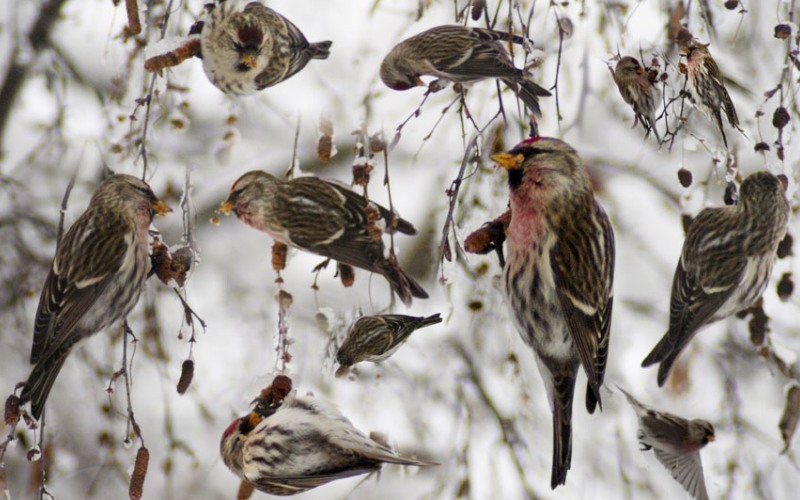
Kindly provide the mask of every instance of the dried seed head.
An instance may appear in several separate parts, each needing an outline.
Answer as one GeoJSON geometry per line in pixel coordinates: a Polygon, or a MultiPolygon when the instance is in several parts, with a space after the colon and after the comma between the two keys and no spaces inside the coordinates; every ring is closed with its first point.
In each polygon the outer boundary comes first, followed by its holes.
{"type": "Polygon", "coordinates": [[[781,129],[789,123],[790,119],[789,113],[786,108],[781,106],[776,109],[773,115],[772,123],[775,128],[781,129]]]}
{"type": "Polygon", "coordinates": [[[355,162],[352,167],[353,183],[359,186],[365,187],[369,184],[370,174],[374,169],[372,165],[365,161],[363,162],[358,162],[358,159],[356,164],[355,162]]]}
{"type": "Polygon", "coordinates": [[[681,168],[678,172],[678,178],[681,185],[685,188],[690,187],[693,179],[691,171],[685,168],[681,168]]]}
{"type": "Polygon", "coordinates": [[[139,15],[138,4],[137,0],[126,0],[126,9],[128,20],[128,24],[123,31],[126,39],[131,36],[137,35],[141,33],[141,25],[139,15]]]}
{"type": "Polygon", "coordinates": [[[778,258],[782,259],[787,257],[793,254],[792,249],[793,243],[793,239],[791,235],[787,233],[783,240],[778,244],[777,254],[778,258]]]}
{"type": "Polygon", "coordinates": [[[181,374],[177,386],[177,390],[178,394],[184,394],[189,387],[192,381],[194,372],[194,362],[190,359],[186,359],[182,364],[181,374]]]}
{"type": "Polygon", "coordinates": [[[199,36],[190,39],[174,50],[150,58],[145,61],[144,68],[149,72],[155,72],[170,67],[176,66],[187,59],[200,54],[201,50],[201,44],[199,36]]]}
{"type": "Polygon", "coordinates": [[[765,338],[768,331],[768,325],[769,319],[760,304],[751,308],[752,317],[748,324],[751,343],[756,346],[760,346],[764,344],[765,338]]]}
{"type": "Polygon", "coordinates": [[[355,276],[353,267],[349,265],[341,263],[338,263],[338,272],[341,281],[344,287],[350,287],[354,284],[355,276]]]}
{"type": "Polygon", "coordinates": [[[6,426],[12,427],[18,422],[20,415],[20,400],[18,396],[11,394],[7,399],[5,404],[4,415],[4,421],[6,426]]]}
{"type": "Polygon", "coordinates": [[[129,498],[132,500],[137,500],[141,499],[143,491],[143,486],[147,471],[149,462],[149,450],[143,446],[138,449],[129,486],[129,498]]]}
{"type": "Polygon", "coordinates": [[[785,408],[779,423],[779,429],[785,444],[783,452],[788,451],[794,432],[795,433],[800,417],[800,387],[793,385],[787,392],[785,408]]]}
{"type": "Polygon", "coordinates": [[[761,141],[763,142],[758,142],[754,147],[755,152],[769,151],[770,147],[768,143],[761,141]]]}
{"type": "Polygon", "coordinates": [[[472,0],[471,5],[471,16],[473,21],[478,21],[480,18],[484,10],[486,4],[485,0],[472,0]]]}
{"type": "Polygon", "coordinates": [[[385,151],[387,147],[384,135],[381,131],[372,135],[369,140],[370,147],[370,151],[374,154],[381,153],[385,151]]]}
{"type": "Polygon", "coordinates": [[[780,299],[785,302],[789,300],[793,292],[794,286],[792,277],[792,273],[788,272],[782,275],[777,286],[777,294],[780,299]]]}
{"type": "Polygon", "coordinates": [[[251,483],[247,481],[241,480],[239,488],[237,492],[237,500],[248,500],[252,495],[255,490],[255,486],[251,483]]]}
{"type": "Polygon", "coordinates": [[[288,249],[287,245],[279,241],[275,241],[272,247],[272,266],[275,271],[279,273],[286,267],[286,261],[288,249]]]}
{"type": "Polygon", "coordinates": [[[739,197],[738,188],[734,182],[730,180],[726,186],[724,196],[724,203],[727,205],[735,205],[739,202],[739,197]]]}
{"type": "Polygon", "coordinates": [[[791,26],[787,24],[777,24],[774,29],[774,37],[778,39],[788,39],[791,35],[791,26]]]}
{"type": "Polygon", "coordinates": [[[333,124],[329,117],[322,115],[320,119],[318,130],[319,130],[319,136],[317,150],[319,160],[323,163],[328,163],[333,155],[334,154],[333,147],[333,124]]]}

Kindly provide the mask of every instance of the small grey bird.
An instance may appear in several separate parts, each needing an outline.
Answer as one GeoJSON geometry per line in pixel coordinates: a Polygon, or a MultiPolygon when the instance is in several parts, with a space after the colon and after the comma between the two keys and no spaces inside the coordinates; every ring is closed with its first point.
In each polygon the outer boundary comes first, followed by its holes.
{"type": "Polygon", "coordinates": [[[257,409],[231,423],[224,432],[220,444],[220,453],[226,466],[241,479],[261,491],[275,495],[294,495],[336,480],[379,471],[384,463],[415,466],[429,466],[437,464],[400,456],[386,445],[362,433],[331,403],[316,397],[288,395],[278,408],[262,412],[257,409]]]}
{"type": "Polygon", "coordinates": [[[728,145],[723,126],[721,114],[723,110],[731,126],[738,128],[739,122],[735,108],[723,81],[721,70],[709,52],[708,46],[692,41],[683,51],[687,58],[687,79],[691,102],[700,110],[707,115],[713,118],[721,133],[726,149],[728,145]]]}
{"type": "Polygon", "coordinates": [[[674,277],[671,294],[669,329],[642,364],[643,368],[659,362],[658,385],[663,385],[675,360],[692,338],[704,327],[752,306],[767,286],[776,257],[777,248],[787,231],[790,210],[783,183],[773,174],[763,171],[749,175],[742,183],[738,205],[702,209],[689,227],[674,277]]]}
{"type": "Polygon", "coordinates": [[[395,263],[385,256],[379,223],[387,230],[410,235],[416,234],[416,230],[410,222],[395,216],[386,208],[368,201],[364,197],[340,183],[315,177],[301,177],[290,180],[281,179],[263,171],[255,170],[242,175],[232,186],[228,198],[221,204],[220,211],[225,214],[236,213],[237,217],[249,226],[267,233],[277,241],[356,267],[383,275],[404,304],[410,304],[412,297],[429,298],[424,289],[395,263]]]}
{"type": "Polygon", "coordinates": [[[125,317],[135,306],[144,287],[150,268],[148,231],[155,214],[164,214],[172,210],[156,197],[148,184],[133,176],[117,173],[107,178],[94,193],[86,210],[64,234],[43,287],[34,323],[34,330],[30,361],[34,366],[20,396],[22,404],[30,400],[33,418],[39,419],[53,385],[65,361],[75,344],[125,317]]]}
{"type": "Polygon", "coordinates": [[[395,314],[387,314],[361,317],[354,323],[336,354],[337,362],[341,365],[336,373],[337,377],[344,375],[351,366],[361,361],[379,362],[385,360],[396,352],[402,344],[406,342],[411,334],[418,329],[442,322],[441,317],[439,313],[426,317],[419,317],[395,314]]]}
{"type": "Polygon", "coordinates": [[[302,70],[311,59],[326,59],[329,55],[330,41],[309,43],[301,31],[290,21],[258,0],[218,0],[204,20],[200,30],[202,59],[205,73],[212,83],[226,93],[237,95],[248,95],[286,80],[302,70]]]}
{"type": "Polygon", "coordinates": [[[496,154],[491,158],[507,171],[510,195],[511,217],[507,232],[508,256],[503,275],[505,294],[519,335],[534,351],[553,414],[553,455],[551,475],[551,489],[564,484],[571,465],[572,439],[572,405],[578,368],[582,367],[587,376],[586,409],[592,414],[599,403],[602,409],[600,389],[603,383],[608,355],[613,298],[614,252],[614,235],[607,215],[595,198],[588,174],[578,153],[565,142],[555,138],[535,137],[524,141],[506,153],[496,154]]]}
{"type": "Polygon", "coordinates": [[[516,68],[503,43],[509,41],[516,44],[525,44],[525,39],[517,35],[488,29],[467,27],[458,25],[445,25],[433,28],[406,39],[395,46],[383,60],[380,70],[380,78],[390,88],[396,90],[406,90],[416,86],[424,86],[420,75],[431,75],[441,79],[457,83],[469,83],[489,78],[502,79],[537,116],[541,115],[538,97],[551,96],[550,92],[535,83],[526,71],[516,68]]]}
{"type": "Polygon", "coordinates": [[[618,386],[619,390],[624,393],[637,415],[639,424],[637,436],[644,451],[652,449],[657,459],[686,490],[697,500],[708,500],[708,495],[704,481],[700,450],[715,438],[713,425],[707,421],[698,419],[689,420],[666,412],[661,412],[642,404],[625,390],[618,386]]]}
{"type": "Polygon", "coordinates": [[[655,113],[659,99],[659,91],[650,78],[650,74],[641,66],[638,60],[627,55],[619,60],[612,74],[615,82],[624,101],[632,107],[635,113],[636,120],[642,124],[648,134],[652,131],[659,143],[661,142],[656,126],[655,113]]]}

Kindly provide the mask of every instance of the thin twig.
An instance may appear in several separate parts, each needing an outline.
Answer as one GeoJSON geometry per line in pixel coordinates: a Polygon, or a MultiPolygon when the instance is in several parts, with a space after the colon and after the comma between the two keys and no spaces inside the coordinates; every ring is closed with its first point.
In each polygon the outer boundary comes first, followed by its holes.
{"type": "Polygon", "coordinates": [[[59,248],[64,229],[64,222],[70,196],[75,183],[80,166],[82,162],[78,162],[71,176],[62,198],[59,221],[57,229],[56,240],[56,249],[59,248]]]}
{"type": "Polygon", "coordinates": [[[294,176],[294,171],[296,166],[297,160],[297,156],[299,137],[301,121],[301,117],[298,113],[294,137],[292,158],[288,168],[284,175],[288,179],[292,179],[294,176]]]}
{"type": "Polygon", "coordinates": [[[127,336],[130,335],[132,339],[132,343],[136,344],[138,340],[129,326],[126,318],[123,322],[123,355],[121,373],[124,379],[125,385],[127,404],[127,421],[125,443],[130,442],[131,429],[133,433],[141,442],[141,446],[145,446],[144,440],[139,426],[135,419],[132,402],[131,393],[131,377],[129,372],[132,367],[133,361],[135,354],[135,347],[131,355],[130,364],[128,363],[127,350],[127,336]]]}
{"type": "Polygon", "coordinates": [[[189,305],[185,298],[182,296],[181,291],[177,288],[172,288],[180,300],[184,309],[184,320],[191,328],[192,334],[189,340],[190,344],[195,342],[195,330],[193,318],[198,320],[204,332],[206,329],[206,323],[189,305]]]}
{"type": "Polygon", "coordinates": [[[422,100],[415,110],[402,122],[396,127],[396,133],[388,147],[389,151],[392,151],[396,146],[398,144],[402,134],[402,130],[407,123],[413,118],[420,116],[423,106],[432,92],[429,88],[425,93],[422,100]]]}
{"type": "MultiPolygon", "coordinates": [[[[442,232],[442,238],[438,252],[438,264],[443,274],[443,264],[445,257],[445,252],[449,250],[449,235],[451,228],[455,237],[455,231],[453,227],[455,224],[454,217],[455,207],[457,202],[459,189],[463,181],[467,166],[473,156],[474,149],[477,148],[478,139],[482,137],[485,131],[499,115],[498,111],[484,128],[476,132],[468,143],[466,147],[459,171],[456,177],[452,182],[447,192],[450,201],[448,210],[442,232]]],[[[460,246],[455,242],[457,253],[461,255],[460,246]]],[[[441,280],[445,280],[442,274],[441,280]]]]}
{"type": "Polygon", "coordinates": [[[492,414],[501,432],[503,445],[508,449],[510,457],[518,474],[527,498],[532,499],[539,498],[527,478],[526,468],[523,463],[526,446],[525,441],[512,418],[504,417],[491,398],[479,375],[476,362],[461,342],[453,340],[450,345],[465,364],[467,371],[466,378],[471,382],[484,405],[492,414]]]}

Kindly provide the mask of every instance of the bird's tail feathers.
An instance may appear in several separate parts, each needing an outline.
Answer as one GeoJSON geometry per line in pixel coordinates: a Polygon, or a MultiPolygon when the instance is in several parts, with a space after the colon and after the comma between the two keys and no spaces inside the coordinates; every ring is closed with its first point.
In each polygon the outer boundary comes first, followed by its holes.
{"type": "Polygon", "coordinates": [[[426,317],[420,321],[418,328],[421,328],[440,323],[442,322],[442,319],[440,313],[436,313],[432,315],[427,317],[426,317]]]}
{"type": "Polygon", "coordinates": [[[533,113],[537,116],[541,116],[541,111],[539,103],[539,97],[546,97],[551,95],[551,93],[528,78],[523,78],[516,82],[506,81],[504,82],[513,89],[518,96],[533,113]]]}
{"type": "Polygon", "coordinates": [[[566,483],[567,474],[571,466],[572,438],[571,420],[572,406],[572,398],[570,394],[568,401],[561,401],[555,400],[553,408],[553,451],[551,481],[551,488],[554,489],[558,486],[566,483]]]}
{"type": "Polygon", "coordinates": [[[410,305],[413,297],[425,299],[429,297],[428,293],[412,278],[402,270],[396,262],[392,262],[388,259],[382,263],[379,271],[388,281],[391,286],[393,291],[401,300],[404,304],[410,305]]]}
{"type": "Polygon", "coordinates": [[[34,367],[26,383],[20,396],[21,403],[31,402],[31,414],[38,421],[44,409],[45,404],[54,383],[67,357],[66,354],[59,356],[50,356],[39,361],[34,367]]]}
{"type": "Polygon", "coordinates": [[[332,44],[332,41],[322,41],[324,42],[310,43],[307,49],[310,59],[328,59],[330,52],[329,50],[332,44]]]}
{"type": "Polygon", "coordinates": [[[678,355],[681,351],[686,342],[679,346],[675,346],[672,340],[670,333],[668,332],[653,349],[642,362],[642,367],[648,367],[660,362],[657,379],[659,386],[663,386],[669,374],[671,368],[678,355]]]}

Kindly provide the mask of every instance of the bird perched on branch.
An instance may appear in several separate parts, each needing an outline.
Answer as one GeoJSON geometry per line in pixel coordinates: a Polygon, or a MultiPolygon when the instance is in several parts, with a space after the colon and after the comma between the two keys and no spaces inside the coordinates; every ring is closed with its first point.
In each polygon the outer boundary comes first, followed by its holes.
{"type": "Polygon", "coordinates": [[[578,367],[582,366],[587,376],[586,407],[591,414],[601,402],[600,388],[603,383],[607,359],[613,298],[614,236],[608,217],[595,198],[588,175],[576,151],[560,139],[537,137],[524,141],[506,153],[494,155],[492,159],[507,171],[510,194],[511,218],[507,232],[508,255],[503,278],[506,297],[520,336],[534,350],[553,413],[553,455],[551,488],[564,484],[571,464],[572,439],[571,426],[572,404],[578,367]]]}
{"type": "Polygon", "coordinates": [[[790,209],[782,181],[775,175],[762,171],[750,175],[741,183],[739,203],[735,205],[703,209],[689,226],[674,276],[671,294],[669,329],[642,364],[643,368],[660,362],[657,381],[660,387],[664,384],[677,357],[700,329],[712,323],[732,315],[753,305],[767,287],[776,256],[777,247],[787,232],[790,209]]]}
{"type": "Polygon", "coordinates": [[[652,131],[660,145],[661,140],[657,130],[655,114],[659,99],[659,92],[649,74],[640,64],[638,60],[629,56],[620,59],[612,73],[615,82],[624,101],[633,108],[636,120],[642,124],[648,134],[652,131]]]}
{"type": "Polygon", "coordinates": [[[417,466],[428,466],[437,464],[399,456],[388,446],[363,434],[332,404],[315,397],[290,395],[275,409],[259,410],[260,405],[246,416],[234,420],[224,431],[220,444],[220,450],[223,461],[228,468],[243,480],[261,491],[275,495],[291,495],[303,492],[335,480],[379,471],[384,463],[417,466]]]}
{"type": "Polygon", "coordinates": [[[624,394],[637,415],[639,427],[637,437],[644,451],[652,449],[657,459],[686,490],[697,500],[708,500],[708,495],[704,481],[700,450],[715,439],[714,427],[710,422],[698,419],[689,420],[679,416],[656,410],[641,403],[626,391],[618,387],[624,394]]]}
{"type": "Polygon", "coordinates": [[[219,0],[216,5],[211,4],[211,8],[200,29],[202,55],[204,71],[211,82],[225,93],[237,95],[248,95],[286,80],[302,70],[311,59],[327,59],[332,41],[309,43],[301,31],[290,21],[258,0],[219,0]]]}
{"type": "Polygon", "coordinates": [[[380,70],[381,79],[390,88],[396,90],[406,90],[416,86],[426,86],[419,76],[428,74],[447,81],[465,84],[489,78],[500,79],[513,90],[531,111],[540,116],[539,97],[546,97],[552,94],[534,82],[531,75],[515,66],[502,42],[509,42],[522,45],[527,42],[523,37],[490,29],[466,27],[458,25],[446,25],[433,28],[406,39],[395,46],[383,60],[380,70]]]}
{"type": "Polygon", "coordinates": [[[375,362],[383,361],[395,353],[415,330],[442,322],[441,317],[439,313],[426,317],[419,317],[395,314],[387,314],[361,317],[353,324],[346,338],[338,350],[336,356],[337,362],[341,365],[335,376],[342,376],[352,365],[365,360],[375,362]]]}
{"type": "Polygon", "coordinates": [[[33,418],[39,419],[51,389],[68,355],[76,343],[124,318],[135,306],[144,287],[150,268],[148,231],[155,214],[162,215],[172,210],[156,197],[148,184],[133,176],[116,173],[103,181],[92,197],[86,210],[64,234],[44,284],[36,314],[30,361],[34,366],[19,398],[23,404],[30,400],[33,418]]]}
{"type": "Polygon", "coordinates": [[[411,235],[416,234],[416,230],[410,222],[396,216],[386,208],[368,201],[364,197],[338,182],[312,177],[302,177],[289,180],[281,179],[263,171],[251,171],[241,176],[232,186],[228,197],[222,204],[220,210],[227,215],[233,212],[247,225],[269,234],[277,241],[356,267],[383,275],[404,303],[411,304],[412,297],[429,298],[424,289],[401,269],[392,256],[386,257],[381,236],[383,230],[411,235]]]}
{"type": "Polygon", "coordinates": [[[683,51],[687,58],[686,71],[690,99],[694,106],[707,115],[713,118],[721,133],[726,149],[728,146],[727,139],[724,131],[722,119],[723,110],[731,126],[738,129],[739,123],[735,108],[728,92],[725,87],[720,69],[708,50],[708,46],[692,41],[683,51]]]}

